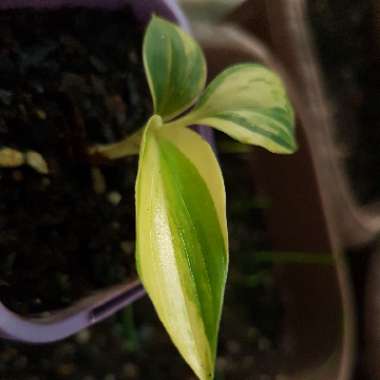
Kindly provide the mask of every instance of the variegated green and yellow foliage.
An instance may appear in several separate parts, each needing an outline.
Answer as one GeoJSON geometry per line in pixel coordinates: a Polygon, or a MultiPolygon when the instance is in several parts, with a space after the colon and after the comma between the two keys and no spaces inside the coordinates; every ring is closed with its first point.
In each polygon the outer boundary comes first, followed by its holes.
{"type": "Polygon", "coordinates": [[[261,146],[275,153],[292,153],[296,148],[294,133],[294,114],[281,80],[276,74],[260,65],[247,63],[236,65],[227,69],[214,79],[204,92],[193,110],[181,120],[177,121],[186,124],[204,124],[215,128],[227,134],[231,137],[243,143],[261,146]]]}
{"type": "Polygon", "coordinates": [[[210,147],[201,137],[191,130],[183,128],[168,128],[162,127],[160,116],[153,116],[145,130],[142,146],[136,189],[137,237],[137,262],[138,272],[161,320],[178,349],[200,379],[208,379],[212,377],[216,349],[217,335],[223,300],[223,295],[227,272],[227,233],[223,179],[216,159],[210,147]]]}
{"type": "Polygon", "coordinates": [[[224,132],[238,141],[263,147],[275,153],[293,153],[296,148],[294,133],[294,114],[281,79],[274,73],[260,65],[248,63],[231,67],[221,73],[205,90],[206,66],[202,51],[194,40],[175,25],[158,17],[153,17],[146,31],[143,49],[145,69],[153,101],[154,113],[143,129],[121,142],[107,146],[96,147],[91,151],[113,160],[136,152],[139,146],[139,166],[136,184],[136,256],[138,273],[159,317],[177,348],[200,380],[213,379],[217,344],[217,340],[228,267],[228,242],[225,194],[223,179],[216,157],[210,146],[203,138],[187,127],[196,124],[204,124],[224,132]],[[193,110],[181,115],[193,105],[193,110]]]}
{"type": "Polygon", "coordinates": [[[161,116],[165,121],[169,120],[178,115],[190,107],[195,101],[205,86],[206,78],[206,65],[204,56],[201,50],[197,44],[190,36],[174,25],[158,17],[154,17],[148,27],[144,38],[143,55],[145,70],[153,101],[155,113],[161,116]]]}

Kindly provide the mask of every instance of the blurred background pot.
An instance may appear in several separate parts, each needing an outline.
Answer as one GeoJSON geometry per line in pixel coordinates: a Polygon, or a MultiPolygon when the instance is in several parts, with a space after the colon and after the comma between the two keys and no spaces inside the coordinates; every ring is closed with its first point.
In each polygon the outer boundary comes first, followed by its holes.
{"type": "Polygon", "coordinates": [[[291,76],[304,103],[300,115],[319,185],[319,194],[338,266],[338,270],[346,323],[341,370],[342,375],[348,376],[351,368],[353,377],[375,379],[380,378],[379,353],[380,332],[379,325],[379,247],[378,240],[380,228],[379,200],[374,197],[366,199],[361,193],[363,185],[378,190],[378,146],[376,134],[378,122],[377,103],[371,101],[378,98],[378,89],[371,92],[371,84],[377,83],[379,60],[379,1],[360,2],[360,7],[346,7],[347,3],[330,1],[324,3],[321,14],[316,13],[317,2],[303,0],[287,1],[253,0],[246,2],[228,19],[266,42],[284,65],[291,76]],[[344,66],[350,80],[342,81],[344,66]],[[355,95],[362,98],[362,103],[355,104],[355,95]],[[355,300],[355,311],[350,304],[350,298],[355,300]],[[357,23],[349,22],[348,13],[357,23]],[[360,68],[362,83],[358,80],[360,68]],[[356,344],[356,356],[352,355],[356,344]],[[350,266],[350,273],[347,272],[348,262],[350,266]],[[365,44],[356,42],[361,39],[365,44]]]}
{"type": "MultiPolygon", "coordinates": [[[[275,3],[268,0],[248,0],[228,17],[228,21],[238,24],[243,30],[253,34],[269,47],[273,53],[281,62],[291,77],[295,87],[295,91],[303,97],[303,113],[312,116],[315,124],[309,120],[304,129],[310,144],[310,149],[318,159],[314,160],[321,187],[321,195],[330,219],[334,225],[334,236],[340,240],[341,246],[350,248],[363,246],[374,240],[380,229],[380,216],[378,202],[374,202],[363,205],[357,200],[352,184],[349,179],[335,139],[337,128],[334,117],[334,111],[329,97],[324,73],[320,64],[321,59],[317,50],[309,13],[310,1],[304,0],[297,0],[291,1],[281,0],[275,3]]],[[[377,13],[374,8],[375,19],[377,13]]]]}
{"type": "Polygon", "coordinates": [[[332,136],[333,126],[316,55],[311,37],[305,2],[301,0],[287,1],[247,1],[228,18],[229,24],[218,26],[196,25],[196,34],[205,49],[212,76],[230,64],[245,61],[256,61],[264,63],[278,72],[284,79],[296,110],[300,150],[296,154],[288,157],[276,157],[256,148],[252,154],[252,171],[256,183],[271,200],[271,206],[267,211],[267,219],[274,250],[307,253],[311,259],[315,253],[331,253],[331,265],[276,264],[276,275],[281,290],[284,309],[283,332],[281,347],[282,367],[280,379],[346,380],[352,377],[355,365],[356,327],[353,286],[344,254],[347,248],[369,243],[375,236],[379,223],[378,216],[359,207],[353,197],[337,155],[332,136]]]}
{"type": "Polygon", "coordinates": [[[256,182],[263,192],[271,201],[271,207],[267,213],[269,231],[274,251],[301,252],[310,254],[331,253],[332,265],[277,264],[275,270],[284,308],[283,333],[281,347],[283,363],[282,374],[284,379],[349,379],[353,364],[354,342],[354,320],[351,287],[345,262],[334,243],[322,200],[314,160],[306,135],[305,126],[301,121],[304,106],[299,93],[295,91],[293,79],[262,43],[234,27],[224,27],[211,30],[199,30],[212,72],[219,72],[220,66],[243,61],[258,61],[270,66],[282,74],[286,81],[296,107],[298,119],[300,149],[293,157],[271,157],[261,150],[257,150],[252,153],[252,173],[256,182]]]}

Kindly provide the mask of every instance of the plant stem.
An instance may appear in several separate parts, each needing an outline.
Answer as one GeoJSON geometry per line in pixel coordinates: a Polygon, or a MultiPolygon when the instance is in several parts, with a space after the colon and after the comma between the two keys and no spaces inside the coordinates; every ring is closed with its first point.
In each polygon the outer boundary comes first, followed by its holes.
{"type": "Polygon", "coordinates": [[[139,341],[137,332],[134,319],[133,306],[129,305],[124,311],[122,315],[123,336],[124,336],[126,340],[125,348],[130,352],[136,352],[139,348],[139,341]]]}

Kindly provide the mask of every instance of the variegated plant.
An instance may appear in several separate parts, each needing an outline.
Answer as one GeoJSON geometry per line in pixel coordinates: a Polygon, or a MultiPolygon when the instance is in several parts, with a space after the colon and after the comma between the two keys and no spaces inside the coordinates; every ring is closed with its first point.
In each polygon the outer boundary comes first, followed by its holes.
{"type": "Polygon", "coordinates": [[[112,159],[139,153],[139,166],[136,187],[136,253],[138,272],[161,320],[177,348],[196,374],[202,380],[213,379],[218,333],[228,266],[228,240],[224,184],[222,174],[213,150],[203,138],[188,127],[195,124],[207,125],[217,129],[244,143],[262,146],[275,153],[292,153],[296,148],[294,136],[294,114],[281,81],[277,75],[260,65],[250,63],[233,66],[222,73],[205,89],[206,75],[206,63],[201,49],[193,39],[176,26],[158,17],[153,17],[147,29],[144,41],[143,54],[145,69],[154,104],[154,114],[140,131],[116,144],[95,147],[92,151],[112,159]]]}

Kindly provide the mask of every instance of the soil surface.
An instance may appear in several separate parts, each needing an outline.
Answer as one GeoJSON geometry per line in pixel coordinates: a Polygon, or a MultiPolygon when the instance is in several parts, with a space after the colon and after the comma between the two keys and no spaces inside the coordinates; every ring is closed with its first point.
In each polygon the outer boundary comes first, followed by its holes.
{"type": "Polygon", "coordinates": [[[134,183],[136,172],[136,159],[126,159],[111,163],[93,162],[87,154],[87,148],[97,143],[108,143],[117,141],[143,125],[150,112],[150,99],[144,75],[141,55],[143,31],[139,28],[128,10],[124,12],[109,12],[96,10],[68,9],[69,10],[35,12],[28,10],[1,12],[0,17],[0,187],[0,249],[2,256],[0,271],[0,300],[19,313],[34,313],[63,307],[99,288],[124,281],[135,275],[134,262],[134,183]],[[9,148],[13,149],[13,157],[35,157],[22,165],[15,163],[10,168],[5,160],[9,148]]]}
{"type": "MultiPolygon", "coordinates": [[[[281,366],[281,358],[278,351],[281,319],[283,312],[272,273],[272,264],[261,262],[256,259],[255,252],[270,249],[263,217],[263,208],[269,207],[268,200],[255,196],[255,189],[250,172],[249,153],[230,153],[226,154],[222,152],[219,156],[226,182],[230,244],[230,266],[221,326],[215,380],[274,380],[281,366]]],[[[177,352],[155,314],[149,299],[145,297],[110,319],[62,342],[41,346],[28,346],[0,340],[0,379],[5,380],[131,380],[196,380],[190,369],[177,352]]],[[[220,152],[225,149],[224,143],[220,146],[220,152]]],[[[229,144],[230,140],[224,140],[229,144]]]]}
{"type": "MultiPolygon", "coordinates": [[[[29,165],[0,169],[3,192],[0,196],[1,222],[0,246],[4,259],[0,271],[0,297],[8,306],[22,313],[38,312],[67,305],[90,291],[123,280],[134,274],[134,214],[133,187],[136,161],[130,160],[109,164],[92,162],[85,154],[87,146],[95,143],[115,141],[143,124],[150,106],[140,60],[141,34],[127,15],[78,10],[37,15],[26,11],[2,14],[0,34],[0,67],[13,59],[16,72],[0,89],[0,119],[5,127],[0,132],[0,144],[24,152],[31,151],[40,153],[48,165],[49,173],[45,175],[29,165]]],[[[220,137],[220,158],[227,188],[230,244],[230,269],[220,334],[216,379],[274,380],[281,364],[277,349],[282,312],[271,264],[256,260],[255,251],[270,250],[263,217],[263,208],[269,207],[265,199],[256,198],[251,175],[248,153],[225,153],[229,140],[220,137]]],[[[195,380],[194,376],[174,347],[155,314],[150,300],[146,297],[110,319],[61,342],[40,346],[31,346],[0,340],[0,379],[5,380],[41,380],[64,379],[75,380],[174,379],[195,380]]]]}

